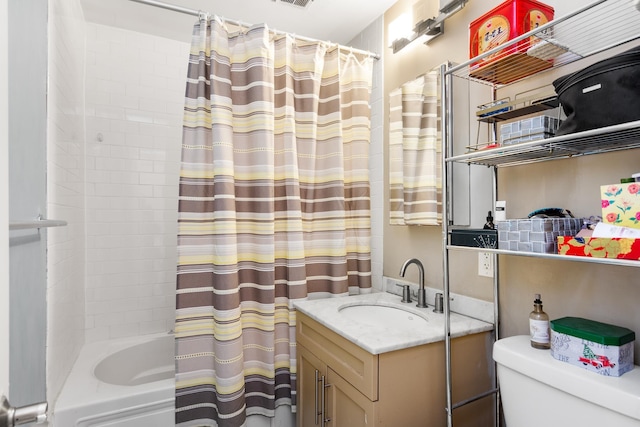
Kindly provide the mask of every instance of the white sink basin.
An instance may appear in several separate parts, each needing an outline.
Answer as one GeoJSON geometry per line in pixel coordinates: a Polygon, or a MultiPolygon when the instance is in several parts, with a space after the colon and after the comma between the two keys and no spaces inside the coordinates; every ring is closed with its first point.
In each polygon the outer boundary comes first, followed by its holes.
{"type": "Polygon", "coordinates": [[[399,329],[408,328],[410,329],[422,327],[428,325],[428,320],[410,311],[404,310],[401,308],[375,304],[365,304],[345,305],[338,309],[339,313],[350,320],[358,323],[376,327],[399,329]]]}
{"type": "MultiPolygon", "coordinates": [[[[401,303],[401,297],[387,292],[373,292],[368,294],[355,295],[344,297],[297,301],[295,305],[296,309],[337,333],[372,354],[379,354],[424,344],[444,341],[444,314],[434,313],[432,306],[425,308],[418,308],[415,303],[401,303]]],[[[450,325],[451,338],[455,338],[471,334],[493,330],[492,324],[451,312],[450,325]]]]}

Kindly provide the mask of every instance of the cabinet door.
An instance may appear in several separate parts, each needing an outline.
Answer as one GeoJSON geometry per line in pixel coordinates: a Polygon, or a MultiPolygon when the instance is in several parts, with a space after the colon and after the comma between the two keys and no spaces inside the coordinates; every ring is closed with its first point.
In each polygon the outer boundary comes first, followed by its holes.
{"type": "Polygon", "coordinates": [[[370,427],[375,425],[375,421],[376,402],[371,401],[329,367],[327,368],[326,408],[327,418],[326,427],[370,427]]]}
{"type": "Polygon", "coordinates": [[[378,365],[379,357],[368,352],[354,343],[332,331],[323,325],[300,312],[297,312],[296,338],[298,345],[304,347],[320,359],[325,365],[329,366],[344,379],[373,401],[378,401],[378,365]]]}
{"type": "Polygon", "coordinates": [[[297,422],[298,426],[308,427],[321,425],[320,413],[323,400],[320,380],[325,374],[327,366],[323,363],[309,351],[298,344],[297,349],[298,359],[297,422]]]}

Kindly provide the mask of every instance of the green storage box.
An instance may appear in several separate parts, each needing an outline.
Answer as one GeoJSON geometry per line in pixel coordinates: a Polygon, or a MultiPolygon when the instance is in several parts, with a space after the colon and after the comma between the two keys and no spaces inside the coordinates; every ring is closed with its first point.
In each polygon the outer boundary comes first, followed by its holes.
{"type": "Polygon", "coordinates": [[[635,332],[626,328],[576,317],[565,317],[551,321],[551,353],[554,358],[606,376],[619,376],[633,369],[635,332]]]}

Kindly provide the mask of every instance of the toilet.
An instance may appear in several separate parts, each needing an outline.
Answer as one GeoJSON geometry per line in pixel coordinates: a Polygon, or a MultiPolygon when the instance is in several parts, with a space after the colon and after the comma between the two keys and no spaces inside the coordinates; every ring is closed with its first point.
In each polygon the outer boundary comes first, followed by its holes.
{"type": "Polygon", "coordinates": [[[529,336],[513,336],[496,341],[493,350],[493,358],[497,365],[497,372],[504,415],[507,427],[567,427],[572,426],[589,427],[593,426],[640,427],[640,366],[635,366],[633,370],[619,377],[609,377],[600,375],[555,359],[550,355],[550,351],[531,348],[529,336]]]}

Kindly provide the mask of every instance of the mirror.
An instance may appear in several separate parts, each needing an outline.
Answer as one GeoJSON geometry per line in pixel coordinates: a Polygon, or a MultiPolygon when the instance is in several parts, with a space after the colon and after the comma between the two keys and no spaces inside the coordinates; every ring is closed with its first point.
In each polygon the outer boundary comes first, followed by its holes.
{"type": "MultiPolygon", "coordinates": [[[[442,137],[441,66],[405,83],[389,93],[390,116],[389,121],[389,153],[390,225],[442,225],[442,194],[443,188],[442,165],[442,137]]],[[[482,228],[488,210],[493,210],[493,175],[491,169],[483,166],[458,163],[451,163],[449,168],[451,177],[448,184],[453,188],[449,221],[457,226],[482,228]]],[[[465,154],[470,143],[476,141],[480,129],[477,120],[471,120],[471,116],[475,117],[476,100],[491,99],[493,95],[490,86],[466,80],[455,84],[452,96],[456,114],[451,116],[452,123],[453,155],[465,154]]]]}
{"type": "Polygon", "coordinates": [[[390,116],[389,121],[389,174],[390,196],[390,225],[440,225],[442,220],[442,167],[441,98],[440,73],[438,68],[404,84],[389,93],[390,116]]]}

